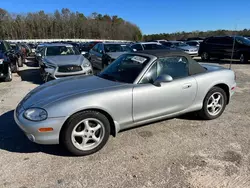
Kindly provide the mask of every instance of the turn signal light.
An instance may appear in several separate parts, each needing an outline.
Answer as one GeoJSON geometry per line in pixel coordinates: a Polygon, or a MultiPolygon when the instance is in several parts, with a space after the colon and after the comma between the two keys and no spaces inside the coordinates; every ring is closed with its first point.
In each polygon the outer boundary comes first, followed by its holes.
{"type": "Polygon", "coordinates": [[[51,127],[46,127],[44,128],[39,128],[39,132],[49,132],[53,131],[53,128],[51,127]]]}

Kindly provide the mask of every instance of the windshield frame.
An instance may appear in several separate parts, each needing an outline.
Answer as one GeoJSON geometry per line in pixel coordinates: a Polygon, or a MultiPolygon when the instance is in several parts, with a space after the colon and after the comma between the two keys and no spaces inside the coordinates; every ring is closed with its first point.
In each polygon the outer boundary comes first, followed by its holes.
{"type": "Polygon", "coordinates": [[[62,47],[73,48],[74,51],[78,53],[76,54],[70,54],[73,55],[81,55],[81,54],[77,48],[71,45],[71,46],[66,45],[64,46],[44,46],[45,48],[45,54],[44,52],[45,56],[46,56],[50,57],[51,56],[69,56],[71,55],[66,55],[62,54],[58,55],[50,55],[48,56],[47,53],[47,49],[50,47],[62,47]]]}
{"type": "Polygon", "coordinates": [[[117,82],[125,84],[130,84],[135,85],[139,84],[139,82],[146,72],[151,65],[151,64],[158,58],[152,55],[147,54],[131,53],[127,53],[122,55],[109,65],[98,74],[96,75],[99,77],[103,79],[109,80],[110,81],[114,81],[106,78],[101,77],[101,74],[105,74],[105,70],[106,70],[114,63],[124,56],[130,55],[139,56],[144,57],[142,58],[147,58],[146,62],[145,62],[146,64],[145,65],[137,76],[132,83],[127,82],[123,82],[118,80],[115,81],[117,82]]]}

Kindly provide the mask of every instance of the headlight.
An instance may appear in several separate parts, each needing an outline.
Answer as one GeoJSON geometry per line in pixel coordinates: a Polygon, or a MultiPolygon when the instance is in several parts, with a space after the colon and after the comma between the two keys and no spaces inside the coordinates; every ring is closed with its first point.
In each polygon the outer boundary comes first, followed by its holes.
{"type": "Polygon", "coordinates": [[[89,62],[88,63],[84,63],[83,66],[83,67],[87,68],[85,67],[90,67],[91,65],[89,62]]]}
{"type": "Polygon", "coordinates": [[[4,59],[0,59],[0,64],[3,64],[4,59]]]}
{"type": "Polygon", "coordinates": [[[46,117],[48,116],[46,111],[44,109],[38,108],[29,108],[31,109],[27,109],[24,113],[24,117],[29,120],[34,121],[42,121],[48,118],[46,117]]]}

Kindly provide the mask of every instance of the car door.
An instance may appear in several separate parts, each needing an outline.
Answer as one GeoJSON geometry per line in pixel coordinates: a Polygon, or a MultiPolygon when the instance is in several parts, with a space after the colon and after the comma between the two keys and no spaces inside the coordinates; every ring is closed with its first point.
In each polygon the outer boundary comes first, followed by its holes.
{"type": "Polygon", "coordinates": [[[103,44],[99,44],[96,52],[96,63],[98,68],[100,69],[104,68],[102,66],[102,62],[103,52],[104,54],[103,44]]]}
{"type": "Polygon", "coordinates": [[[93,67],[97,67],[96,59],[96,55],[99,45],[100,44],[97,44],[90,50],[89,55],[90,61],[93,67]]]}
{"type": "Polygon", "coordinates": [[[197,84],[195,79],[191,76],[189,76],[188,67],[188,62],[187,58],[179,56],[172,56],[158,59],[144,75],[144,77],[140,80],[138,84],[134,86],[133,91],[133,118],[134,122],[137,122],[149,119],[179,112],[184,110],[191,106],[195,98],[197,90],[197,84]],[[173,82],[162,83],[159,87],[152,84],[157,77],[166,74],[167,74],[173,77],[173,82]]]}
{"type": "Polygon", "coordinates": [[[222,46],[221,50],[224,58],[231,58],[233,47],[233,38],[231,37],[224,37],[222,41],[223,48],[222,46]]]}

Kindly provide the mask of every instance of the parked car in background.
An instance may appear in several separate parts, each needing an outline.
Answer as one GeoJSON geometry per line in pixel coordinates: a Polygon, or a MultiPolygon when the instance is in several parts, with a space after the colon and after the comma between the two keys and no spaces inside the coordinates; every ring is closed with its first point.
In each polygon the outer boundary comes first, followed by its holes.
{"type": "Polygon", "coordinates": [[[191,46],[185,43],[186,42],[176,41],[169,41],[164,43],[163,44],[163,45],[174,49],[178,49],[182,50],[188,54],[192,57],[198,56],[198,48],[193,46],[191,46]]]}
{"type": "Polygon", "coordinates": [[[41,50],[37,55],[37,56],[41,58],[38,59],[40,68],[41,75],[44,82],[46,82],[53,79],[57,79],[65,77],[80,75],[86,75],[93,74],[92,66],[88,60],[80,54],[80,52],[73,46],[69,44],[65,44],[55,43],[53,44],[44,44],[44,46],[41,50]]]}
{"type": "Polygon", "coordinates": [[[140,51],[149,50],[164,49],[170,49],[170,48],[163,45],[157,42],[141,42],[139,43],[138,43],[131,45],[131,47],[133,50],[134,51],[140,51]]]}
{"type": "MultiPolygon", "coordinates": [[[[0,50],[0,81],[3,81],[8,82],[12,81],[12,75],[11,64],[6,57],[4,53],[0,50]]],[[[0,45],[1,47],[1,43],[0,45]]]]}
{"type": "Polygon", "coordinates": [[[31,55],[32,51],[28,44],[24,43],[20,43],[20,44],[24,49],[25,47],[25,57],[29,57],[31,55]]]}
{"type": "Polygon", "coordinates": [[[83,56],[84,54],[87,58],[88,56],[89,51],[97,44],[99,43],[103,43],[99,41],[90,41],[92,42],[88,42],[84,44],[81,46],[80,46],[79,50],[83,56]]]}
{"type": "Polygon", "coordinates": [[[109,65],[110,64],[121,55],[128,52],[132,52],[132,50],[128,45],[121,43],[97,43],[89,52],[89,59],[93,67],[98,69],[102,69],[109,65]]]}
{"type": "Polygon", "coordinates": [[[11,47],[15,52],[16,55],[18,59],[18,65],[19,67],[23,67],[23,63],[25,63],[25,49],[18,43],[10,43],[11,47]]]}
{"type": "Polygon", "coordinates": [[[240,36],[235,36],[235,44],[233,48],[234,41],[234,37],[232,36],[213,36],[215,37],[210,37],[205,39],[200,45],[199,52],[200,57],[201,56],[202,60],[207,61],[211,58],[217,58],[221,59],[226,58],[231,58],[231,57],[233,53],[233,59],[239,59],[241,63],[247,63],[250,57],[250,41],[248,38],[240,36]]]}
{"type": "Polygon", "coordinates": [[[15,73],[18,72],[19,68],[18,63],[18,57],[15,52],[11,47],[9,43],[7,41],[1,40],[0,41],[0,50],[2,58],[1,62],[3,62],[3,61],[8,63],[11,70],[11,72],[15,73]]]}
{"type": "Polygon", "coordinates": [[[78,77],[52,81],[36,88],[28,94],[18,105],[14,113],[15,121],[31,141],[41,144],[61,144],[73,154],[79,156],[92,154],[100,150],[107,142],[110,135],[116,136],[118,132],[137,126],[177,116],[191,112],[197,112],[200,117],[207,120],[215,119],[221,116],[235,91],[236,84],[235,79],[235,75],[233,71],[216,65],[200,64],[195,61],[187,54],[182,51],[160,50],[150,50],[142,52],[135,52],[123,54],[99,74],[95,76],[78,77]]]}
{"type": "Polygon", "coordinates": [[[202,41],[200,40],[192,40],[184,42],[190,46],[194,46],[198,48],[199,48],[200,44],[202,41]]]}
{"type": "Polygon", "coordinates": [[[34,55],[37,45],[33,44],[34,43],[29,43],[28,46],[29,46],[31,50],[31,54],[32,52],[34,55]]]}

